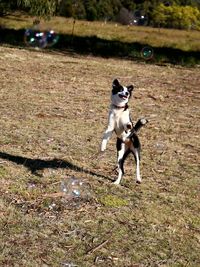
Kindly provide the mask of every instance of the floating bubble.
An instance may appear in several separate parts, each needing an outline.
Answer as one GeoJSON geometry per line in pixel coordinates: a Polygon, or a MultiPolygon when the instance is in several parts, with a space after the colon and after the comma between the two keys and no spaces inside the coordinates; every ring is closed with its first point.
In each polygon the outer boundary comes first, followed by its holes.
{"type": "Polygon", "coordinates": [[[29,183],[28,185],[28,189],[32,190],[36,188],[36,184],[33,183],[29,183]]]}
{"type": "Polygon", "coordinates": [[[69,200],[83,199],[86,200],[90,198],[91,194],[91,192],[89,184],[77,178],[73,177],[69,178],[67,178],[62,181],[61,182],[61,191],[63,192],[66,199],[69,200]]]}
{"type": "Polygon", "coordinates": [[[133,24],[136,25],[140,26],[144,26],[148,24],[148,19],[147,15],[146,15],[144,10],[136,10],[133,14],[133,24]]]}
{"type": "Polygon", "coordinates": [[[40,32],[39,30],[27,29],[25,32],[24,36],[24,40],[26,44],[27,45],[33,47],[44,48],[46,45],[46,37],[44,32],[40,32]]]}
{"type": "Polygon", "coordinates": [[[153,48],[152,48],[148,46],[147,46],[143,48],[142,48],[141,52],[141,56],[145,59],[147,60],[152,59],[152,58],[154,55],[153,48]]]}
{"type": "Polygon", "coordinates": [[[58,42],[59,38],[59,37],[52,29],[50,32],[49,30],[46,34],[46,36],[47,46],[50,47],[54,45],[58,42]]]}
{"type": "Polygon", "coordinates": [[[57,204],[53,203],[49,205],[49,209],[51,210],[55,210],[56,209],[56,205],[57,204]]]}
{"type": "Polygon", "coordinates": [[[163,1],[163,4],[167,7],[171,6],[173,4],[169,1],[163,1]]]}
{"type": "Polygon", "coordinates": [[[53,30],[47,31],[41,31],[38,29],[27,29],[25,32],[24,37],[24,41],[27,46],[35,47],[40,48],[50,47],[54,45],[58,42],[59,37],[53,30]]]}
{"type": "Polygon", "coordinates": [[[157,150],[161,152],[165,150],[165,143],[161,141],[160,141],[158,142],[153,146],[157,149],[155,150],[157,150]]]}

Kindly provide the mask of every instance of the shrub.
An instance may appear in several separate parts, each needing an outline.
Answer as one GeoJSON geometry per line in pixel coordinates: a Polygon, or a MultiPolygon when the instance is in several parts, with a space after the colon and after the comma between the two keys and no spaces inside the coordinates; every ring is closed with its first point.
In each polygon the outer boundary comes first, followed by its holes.
{"type": "Polygon", "coordinates": [[[163,4],[161,4],[156,7],[152,13],[153,26],[160,27],[164,27],[182,29],[199,29],[200,23],[200,12],[197,7],[187,6],[177,6],[179,5],[166,6],[163,4]]]}

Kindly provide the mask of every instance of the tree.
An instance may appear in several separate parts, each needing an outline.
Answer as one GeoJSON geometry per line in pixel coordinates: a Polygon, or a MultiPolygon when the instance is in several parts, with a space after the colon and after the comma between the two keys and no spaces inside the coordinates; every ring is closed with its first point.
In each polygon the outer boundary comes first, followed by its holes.
{"type": "Polygon", "coordinates": [[[200,12],[197,7],[187,6],[182,6],[176,5],[166,6],[163,4],[159,4],[152,13],[152,21],[154,26],[183,29],[191,29],[191,28],[195,29],[199,29],[200,23],[200,12]]]}
{"type": "Polygon", "coordinates": [[[3,14],[8,12],[11,10],[16,9],[23,10],[27,11],[30,15],[32,15],[40,17],[50,17],[55,14],[56,11],[60,1],[58,0],[16,0],[18,1],[10,0],[1,0],[0,4],[0,8],[2,8],[2,12],[3,14]]]}
{"type": "Polygon", "coordinates": [[[49,18],[55,14],[67,17],[73,17],[77,19],[86,19],[91,21],[98,20],[113,20],[120,19],[121,23],[126,24],[135,23],[136,20],[139,25],[146,25],[157,27],[162,27],[186,29],[200,29],[200,0],[145,0],[0,0],[0,16],[6,15],[9,11],[18,10],[16,9],[25,11],[29,14],[38,17],[49,18]],[[141,17],[143,23],[139,23],[141,17]]]}
{"type": "Polygon", "coordinates": [[[130,10],[134,10],[136,6],[135,2],[134,4],[135,1],[129,0],[121,0],[121,2],[123,6],[124,7],[130,11],[130,10]]]}
{"type": "Polygon", "coordinates": [[[97,19],[97,4],[96,0],[86,0],[85,3],[86,15],[86,19],[90,21],[93,21],[97,19]]]}
{"type": "Polygon", "coordinates": [[[112,20],[114,16],[113,7],[110,2],[109,0],[105,1],[106,0],[100,0],[98,3],[97,10],[98,14],[98,18],[111,19],[112,17],[112,20]]]}
{"type": "Polygon", "coordinates": [[[59,5],[59,12],[58,10],[59,15],[66,17],[73,17],[74,15],[73,7],[72,2],[71,0],[61,0],[60,4],[59,5]]]}
{"type": "Polygon", "coordinates": [[[5,15],[13,8],[14,2],[15,1],[9,0],[11,1],[7,0],[9,1],[3,0],[1,0],[0,3],[0,16],[4,16],[5,15]]]}
{"type": "Polygon", "coordinates": [[[151,15],[152,17],[152,18],[151,22],[153,26],[160,27],[165,27],[167,23],[167,13],[166,13],[164,4],[161,4],[157,6],[158,7],[154,9],[151,15]]]}
{"type": "Polygon", "coordinates": [[[82,0],[75,0],[75,4],[73,5],[74,9],[74,18],[81,19],[85,19],[86,17],[86,12],[85,7],[82,0]]]}
{"type": "Polygon", "coordinates": [[[40,17],[50,17],[54,15],[56,11],[58,3],[58,1],[54,0],[18,0],[17,2],[18,6],[26,9],[29,13],[29,14],[40,17]]]}

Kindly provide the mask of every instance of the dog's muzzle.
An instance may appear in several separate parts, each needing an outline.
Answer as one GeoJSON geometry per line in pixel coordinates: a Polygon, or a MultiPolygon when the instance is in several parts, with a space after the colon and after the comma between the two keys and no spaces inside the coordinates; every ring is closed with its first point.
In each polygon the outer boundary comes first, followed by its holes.
{"type": "Polygon", "coordinates": [[[127,94],[123,95],[125,94],[118,94],[119,97],[123,99],[127,99],[128,97],[128,92],[127,94]]]}

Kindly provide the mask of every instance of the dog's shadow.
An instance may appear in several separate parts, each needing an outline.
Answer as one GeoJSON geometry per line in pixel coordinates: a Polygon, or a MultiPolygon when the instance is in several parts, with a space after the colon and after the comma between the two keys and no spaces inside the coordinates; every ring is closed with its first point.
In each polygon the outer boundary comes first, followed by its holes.
{"type": "Polygon", "coordinates": [[[37,172],[48,168],[51,169],[61,169],[59,168],[73,170],[79,172],[96,176],[100,178],[104,178],[109,179],[109,178],[102,175],[94,172],[75,165],[65,160],[59,159],[55,159],[57,158],[47,160],[39,159],[33,159],[25,157],[13,155],[4,152],[0,152],[0,158],[16,163],[16,164],[25,166],[31,173],[38,176],[43,176],[37,172]]]}

